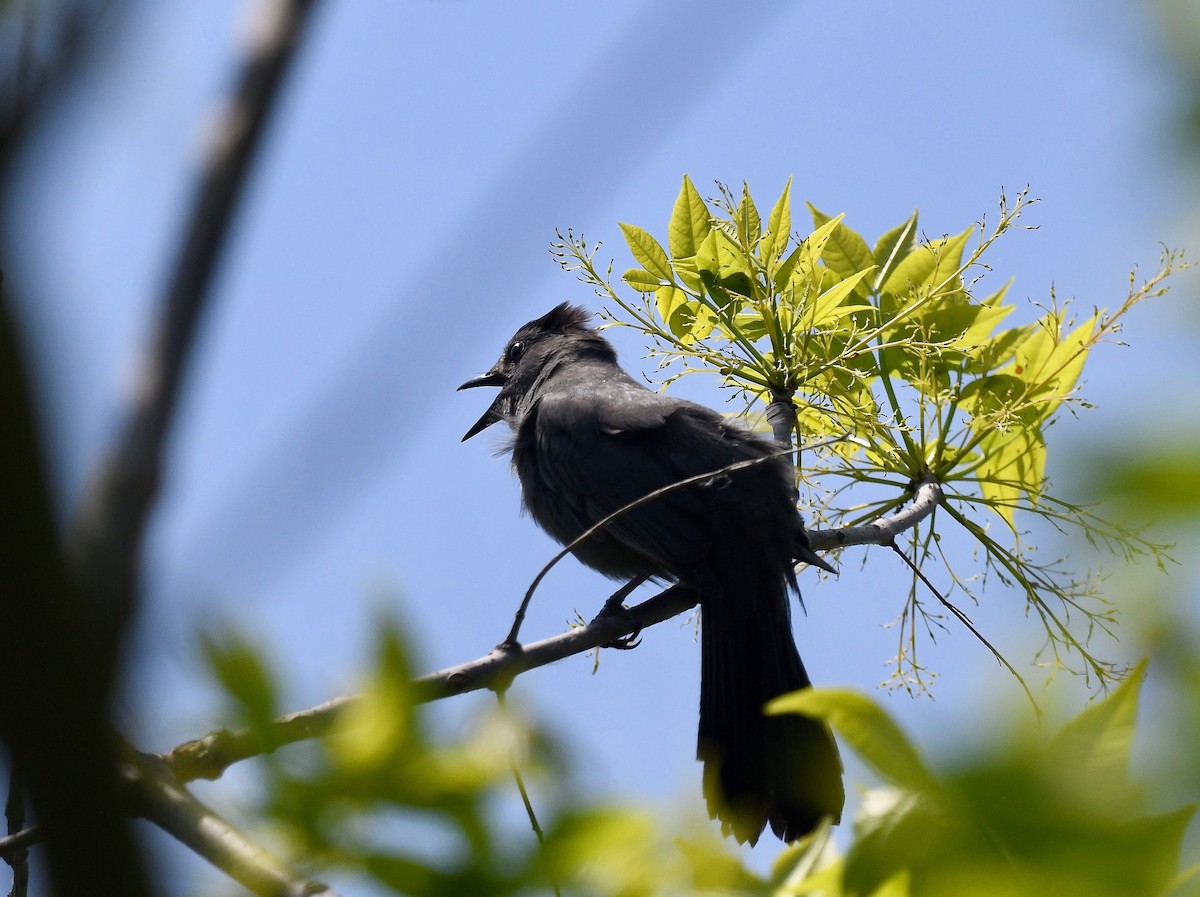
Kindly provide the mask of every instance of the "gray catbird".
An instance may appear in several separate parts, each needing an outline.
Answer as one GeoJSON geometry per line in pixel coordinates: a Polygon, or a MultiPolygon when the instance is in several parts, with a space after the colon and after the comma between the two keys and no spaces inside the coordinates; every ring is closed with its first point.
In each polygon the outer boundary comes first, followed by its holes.
{"type": "Polygon", "coordinates": [[[709,812],[740,841],[756,842],[768,821],[777,836],[789,842],[811,831],[824,816],[839,820],[844,801],[840,758],[830,730],[822,722],[795,715],[765,716],[762,706],[773,697],[811,685],[791,634],[788,588],[795,589],[794,559],[829,568],[811,549],[793,498],[790,470],[777,445],[732,424],[708,408],[648,390],[619,368],[614,347],[589,325],[587,310],[564,303],[516,332],[493,369],[459,387],[498,386],[501,392],[463,440],[504,419],[513,429],[512,458],[528,510],[539,525],[564,545],[612,512],[661,487],[741,461],[773,455],[771,460],[669,492],[619,517],[573,550],[578,559],[608,576],[629,580],[651,577],[676,581],[698,594],[702,615],[702,675],[698,745],[709,812]]]}

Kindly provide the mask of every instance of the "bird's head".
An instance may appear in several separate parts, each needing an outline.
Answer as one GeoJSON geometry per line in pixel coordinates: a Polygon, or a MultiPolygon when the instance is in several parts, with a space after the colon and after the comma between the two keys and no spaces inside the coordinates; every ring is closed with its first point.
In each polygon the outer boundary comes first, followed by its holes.
{"type": "Polygon", "coordinates": [[[600,354],[615,362],[616,356],[610,344],[587,324],[592,316],[587,310],[564,302],[541,317],[522,326],[507,343],[498,361],[485,373],[462,384],[458,390],[484,386],[499,387],[500,391],[488,409],[463,437],[464,441],[502,419],[514,424],[539,383],[561,363],[576,357],[600,354]]]}

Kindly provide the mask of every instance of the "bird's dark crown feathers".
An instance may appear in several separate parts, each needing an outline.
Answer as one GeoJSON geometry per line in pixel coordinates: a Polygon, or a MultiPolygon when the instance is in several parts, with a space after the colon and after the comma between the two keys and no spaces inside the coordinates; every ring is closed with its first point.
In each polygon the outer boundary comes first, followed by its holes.
{"type": "Polygon", "coordinates": [[[541,317],[532,322],[529,326],[548,332],[564,332],[570,329],[576,329],[590,331],[594,330],[589,325],[592,315],[587,309],[581,306],[573,305],[568,302],[563,302],[541,317]]]}

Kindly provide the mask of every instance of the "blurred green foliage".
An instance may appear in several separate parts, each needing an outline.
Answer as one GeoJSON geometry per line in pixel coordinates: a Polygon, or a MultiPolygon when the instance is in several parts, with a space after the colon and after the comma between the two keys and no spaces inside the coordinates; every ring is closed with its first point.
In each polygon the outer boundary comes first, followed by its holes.
{"type": "MultiPolygon", "coordinates": [[[[897,897],[1076,895],[1133,897],[1189,893],[1196,884],[1195,870],[1180,871],[1180,846],[1193,806],[1152,813],[1144,785],[1129,774],[1143,667],[1051,737],[1017,728],[1009,731],[985,754],[959,758],[952,768],[933,769],[876,701],[855,692],[813,689],[778,698],[768,712],[823,716],[881,780],[866,794],[845,848],[837,848],[829,826],[782,850],[771,875],[765,878],[746,868],[737,849],[703,818],[667,820],[645,809],[584,797],[573,786],[572,762],[541,726],[485,701],[467,731],[450,736],[429,731],[424,708],[412,702],[411,673],[398,627],[383,627],[363,696],[326,737],[260,760],[258,823],[263,833],[294,865],[321,879],[341,870],[397,894],[461,896],[551,893],[599,895],[747,894],[897,897]],[[512,775],[515,764],[531,783],[545,838],[541,843],[521,814],[512,775]]],[[[210,641],[208,654],[235,716],[261,721],[262,696],[282,689],[244,641],[232,637],[225,648],[210,641]],[[233,669],[252,669],[253,688],[242,687],[230,674],[233,669]]]]}

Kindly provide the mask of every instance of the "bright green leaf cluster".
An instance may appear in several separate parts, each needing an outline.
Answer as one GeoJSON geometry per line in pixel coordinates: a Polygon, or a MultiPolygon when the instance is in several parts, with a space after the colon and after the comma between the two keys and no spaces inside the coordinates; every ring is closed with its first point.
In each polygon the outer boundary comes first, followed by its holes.
{"type": "MultiPolygon", "coordinates": [[[[745,185],[739,195],[720,184],[720,196],[706,202],[686,175],[667,225],[667,247],[641,226],[620,224],[636,266],[625,271],[621,279],[639,298],[627,299],[595,265],[595,250],[570,232],[552,247],[557,259],[619,309],[611,323],[636,328],[649,337],[669,383],[686,372],[715,371],[753,405],[791,401],[796,412],[796,441],[814,449],[806,475],[877,487],[855,502],[810,509],[818,521],[850,525],[867,523],[904,505],[914,483],[934,478],[947,500],[932,520],[908,533],[915,561],[944,559],[952,588],[978,601],[977,584],[988,574],[1019,589],[1043,626],[1055,662],[1071,668],[1070,654],[1083,661],[1082,671],[1104,682],[1116,672],[1087,649],[1092,631],[1108,631],[1113,619],[1091,576],[1034,560],[1023,544],[1017,512],[1040,516],[1056,527],[1079,527],[1089,539],[1126,555],[1148,553],[1161,560],[1164,549],[1047,492],[1047,429],[1064,407],[1085,407],[1075,391],[1090,351],[1119,332],[1121,318],[1136,304],[1165,291],[1164,280],[1184,266],[1177,253],[1165,252],[1160,269],[1140,286],[1132,279],[1126,300],[1111,314],[1095,311],[1080,323],[1054,299],[1029,322],[1008,326],[1016,307],[1007,301],[1009,282],[984,297],[974,294],[983,257],[996,240],[1013,228],[1032,201],[1024,191],[1010,204],[1002,194],[999,219],[933,240],[921,239],[916,212],[871,243],[843,220],[808,205],[814,229],[793,235],[790,179],[764,221],[745,185]],[[962,576],[941,549],[933,522],[945,517],[983,547],[984,570],[962,576]]],[[[897,677],[907,688],[924,688],[923,669],[915,660],[918,635],[940,624],[921,601],[916,577],[901,616],[897,677]]]]}

